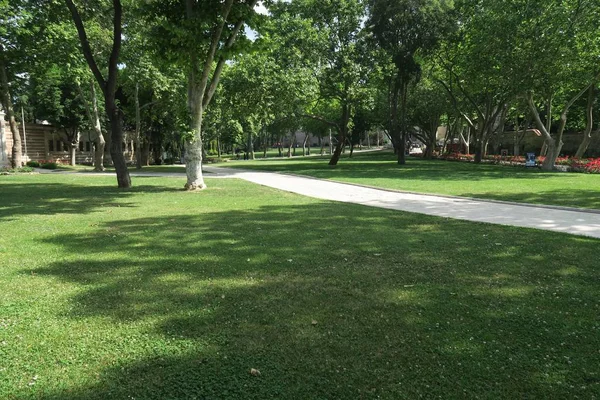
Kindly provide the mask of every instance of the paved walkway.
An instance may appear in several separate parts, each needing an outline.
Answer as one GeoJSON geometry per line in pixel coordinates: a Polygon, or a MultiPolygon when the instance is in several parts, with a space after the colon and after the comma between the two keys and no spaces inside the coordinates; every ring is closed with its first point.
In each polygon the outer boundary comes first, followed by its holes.
{"type": "Polygon", "coordinates": [[[370,188],[305,177],[266,172],[261,172],[206,166],[207,177],[215,177],[238,178],[258,184],[286,191],[316,198],[382,208],[471,221],[539,229],[600,238],[600,213],[559,209],[520,204],[515,204],[431,195],[404,193],[370,188]]]}
{"type": "MultiPolygon", "coordinates": [[[[429,215],[464,220],[553,231],[596,238],[600,238],[600,212],[592,211],[580,211],[523,204],[518,204],[443,196],[396,192],[353,185],[312,178],[268,172],[264,172],[204,166],[205,178],[237,178],[262,185],[315,198],[429,215]]],[[[186,178],[184,173],[159,173],[130,171],[131,176],[176,177],[186,178]]],[[[107,173],[80,173],[87,175],[107,175],[107,173]]],[[[79,174],[75,171],[66,173],[79,174]]]]}

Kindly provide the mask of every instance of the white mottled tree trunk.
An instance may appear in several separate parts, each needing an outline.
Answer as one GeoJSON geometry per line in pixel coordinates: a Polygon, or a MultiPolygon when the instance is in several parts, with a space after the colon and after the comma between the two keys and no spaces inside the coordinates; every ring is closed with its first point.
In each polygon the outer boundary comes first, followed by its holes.
{"type": "Polygon", "coordinates": [[[72,141],[74,142],[70,143],[70,164],[71,166],[75,166],[76,164],[76,151],[78,143],[79,142],[72,141]]]}
{"type": "Polygon", "coordinates": [[[202,169],[202,155],[203,153],[201,132],[202,124],[203,110],[201,104],[193,104],[190,126],[193,136],[185,142],[185,157],[187,181],[184,189],[192,191],[205,189],[206,185],[203,178],[202,169]]]}

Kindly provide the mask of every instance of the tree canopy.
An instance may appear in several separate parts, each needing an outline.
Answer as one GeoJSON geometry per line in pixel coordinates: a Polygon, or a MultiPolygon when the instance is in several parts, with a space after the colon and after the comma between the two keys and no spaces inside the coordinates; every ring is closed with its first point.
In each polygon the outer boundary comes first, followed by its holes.
{"type": "MultiPolygon", "coordinates": [[[[406,162],[407,145],[417,142],[424,146],[428,157],[448,149],[447,144],[460,137],[467,150],[474,150],[476,163],[482,160],[491,141],[518,125],[539,131],[546,144],[537,152],[547,156],[544,166],[551,169],[561,152],[565,132],[580,132],[583,138],[576,155],[584,156],[594,133],[600,75],[600,28],[596,21],[600,6],[595,0],[453,0],[301,0],[260,2],[256,0],[174,1],[77,0],[0,1],[0,95],[16,143],[19,139],[14,108],[22,106],[29,121],[49,120],[57,129],[70,130],[73,144],[82,130],[95,131],[96,167],[103,169],[104,135],[108,133],[111,158],[116,167],[120,187],[130,186],[123,146],[125,138],[136,143],[132,148],[138,169],[152,162],[185,158],[188,178],[186,188],[192,190],[205,188],[200,165],[208,155],[244,149],[251,155],[287,141],[290,145],[297,130],[321,139],[331,134],[335,147],[329,163],[336,166],[345,147],[360,143],[373,131],[389,136],[401,165],[406,162]],[[448,126],[446,138],[440,141],[436,124],[448,126]]],[[[13,160],[20,163],[20,143],[15,144],[13,160]]]]}

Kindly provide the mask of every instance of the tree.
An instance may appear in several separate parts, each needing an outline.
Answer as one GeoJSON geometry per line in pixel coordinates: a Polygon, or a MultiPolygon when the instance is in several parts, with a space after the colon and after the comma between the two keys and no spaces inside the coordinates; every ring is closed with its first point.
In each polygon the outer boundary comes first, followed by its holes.
{"type": "Polygon", "coordinates": [[[71,76],[57,65],[53,65],[43,74],[37,74],[32,77],[34,90],[36,94],[35,99],[36,114],[38,118],[47,120],[56,128],[61,130],[65,135],[69,147],[70,159],[71,165],[76,165],[76,160],[75,153],[78,145],[80,132],[85,125],[85,103],[81,96],[81,91],[77,82],[74,82],[71,76]]]}
{"type": "MultiPolygon", "coordinates": [[[[588,104],[586,110],[588,125],[581,148],[583,150],[591,132],[594,89],[600,79],[600,68],[597,61],[600,56],[600,31],[595,17],[600,11],[600,6],[597,1],[588,0],[548,1],[534,0],[528,7],[522,7],[519,11],[527,23],[521,25],[515,36],[521,41],[516,53],[525,62],[533,63],[534,67],[521,66],[520,82],[526,89],[525,96],[535,123],[545,140],[546,157],[541,168],[551,170],[561,152],[563,135],[567,124],[567,118],[570,110],[581,97],[588,93],[588,104]],[[560,110],[557,131],[552,132],[553,109],[556,104],[560,110]],[[546,121],[543,121],[539,109],[540,102],[545,107],[546,121]],[[546,29],[540,30],[540,25],[546,29]]],[[[584,153],[577,151],[580,156],[584,153]]]]}
{"type": "Polygon", "coordinates": [[[25,17],[20,2],[16,1],[0,0],[0,103],[6,114],[13,139],[13,143],[11,151],[11,163],[13,168],[17,168],[22,166],[22,145],[20,133],[15,119],[11,89],[11,79],[16,74],[15,67],[11,72],[10,67],[14,67],[15,61],[20,59],[20,56],[28,41],[29,33],[24,26],[25,17]]]}
{"type": "Polygon", "coordinates": [[[521,89],[514,78],[517,69],[514,57],[514,44],[512,27],[519,26],[520,15],[514,12],[509,5],[491,0],[464,0],[456,3],[455,16],[458,22],[458,30],[443,41],[436,54],[436,61],[439,69],[434,70],[437,82],[445,89],[457,113],[463,118],[475,143],[475,162],[479,163],[483,158],[488,140],[499,125],[499,121],[509,102],[514,99],[521,89]]]}
{"type": "MultiPolygon", "coordinates": [[[[274,15],[277,19],[281,15],[287,18],[298,19],[305,23],[298,25],[298,34],[293,45],[306,61],[312,64],[313,72],[318,83],[318,95],[306,112],[301,113],[302,117],[318,120],[335,130],[337,138],[336,147],[329,162],[333,166],[337,165],[348,137],[353,113],[364,96],[365,81],[368,70],[362,28],[365,11],[363,2],[359,0],[329,0],[325,1],[305,0],[296,0],[289,3],[280,3],[274,15]],[[337,109],[334,120],[318,114],[321,102],[326,102],[337,109]]],[[[297,33],[293,31],[287,35],[297,33]]]]}
{"type": "Polygon", "coordinates": [[[189,128],[185,136],[185,156],[187,181],[184,187],[188,190],[200,190],[206,187],[202,174],[201,166],[203,153],[202,136],[202,124],[204,112],[211,102],[219,84],[220,78],[227,61],[233,52],[247,45],[245,41],[237,41],[240,48],[235,47],[237,36],[245,36],[242,28],[247,21],[254,16],[257,0],[238,1],[230,0],[221,1],[211,0],[204,2],[189,0],[175,2],[156,0],[146,4],[146,17],[153,26],[153,38],[155,45],[161,47],[166,58],[180,65],[187,73],[187,109],[189,117],[189,128]]]}
{"type": "Polygon", "coordinates": [[[431,50],[445,33],[447,29],[447,14],[452,5],[452,1],[438,0],[369,0],[369,26],[380,48],[386,53],[394,67],[390,80],[390,120],[389,124],[390,134],[398,155],[398,164],[405,164],[405,146],[408,132],[407,115],[407,100],[409,93],[409,85],[418,80],[421,74],[421,63],[419,59],[420,53],[425,53],[431,50]]]}
{"type": "Polygon", "coordinates": [[[409,125],[413,130],[412,135],[416,137],[426,145],[425,158],[432,158],[436,143],[438,126],[439,128],[443,116],[449,113],[449,105],[445,98],[445,94],[439,86],[428,77],[420,81],[410,93],[407,109],[407,118],[409,125]]]}
{"type": "MultiPolygon", "coordinates": [[[[97,96],[94,81],[94,77],[80,49],[80,44],[77,29],[71,20],[68,9],[60,2],[46,1],[44,2],[27,2],[27,11],[30,18],[30,24],[36,28],[31,30],[36,32],[35,40],[28,48],[28,58],[26,71],[30,100],[40,105],[47,104],[47,99],[37,87],[42,87],[48,89],[51,82],[59,83],[52,79],[48,82],[43,78],[54,71],[60,71],[61,81],[68,85],[74,84],[78,93],[79,102],[84,105],[82,114],[87,118],[86,128],[94,133],[88,135],[95,143],[94,167],[96,171],[103,171],[105,144],[104,133],[101,127],[105,119],[101,117],[104,110],[97,96]]],[[[100,22],[89,18],[86,22],[88,35],[94,44],[95,53],[105,52],[111,45],[110,35],[100,22]]],[[[34,107],[34,115],[38,113],[37,107],[34,107]]]]}
{"type": "Polygon", "coordinates": [[[101,71],[91,47],[81,14],[72,0],[65,0],[77,29],[83,54],[89,67],[102,90],[107,117],[111,128],[111,136],[110,151],[112,160],[115,167],[119,188],[131,188],[131,181],[123,153],[123,137],[122,114],[117,101],[118,77],[118,68],[122,37],[122,6],[120,0],[112,0],[112,9],[113,13],[112,24],[113,34],[112,47],[108,61],[108,73],[106,79],[101,71]]]}

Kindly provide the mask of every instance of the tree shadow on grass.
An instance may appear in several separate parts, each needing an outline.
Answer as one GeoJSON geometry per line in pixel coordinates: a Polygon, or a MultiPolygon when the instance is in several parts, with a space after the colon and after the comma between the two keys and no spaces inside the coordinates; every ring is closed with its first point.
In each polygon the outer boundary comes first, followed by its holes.
{"type": "Polygon", "coordinates": [[[106,207],[129,207],[134,206],[121,200],[138,193],[152,193],[170,191],[176,191],[176,188],[153,185],[138,185],[126,190],[119,189],[113,185],[94,185],[40,182],[22,183],[2,182],[2,193],[0,205],[0,220],[10,220],[19,216],[28,215],[81,214],[91,213],[98,209],[106,207]]]}
{"type": "Polygon", "coordinates": [[[265,206],[260,209],[114,221],[109,224],[116,234],[114,240],[98,240],[98,236],[59,235],[45,241],[75,256],[30,273],[55,277],[80,287],[71,299],[74,306],[60,316],[63,321],[105,319],[112,321],[116,336],[132,334],[122,326],[141,326],[140,336],[129,339],[129,353],[138,351],[134,361],[117,359],[110,367],[101,366],[97,383],[42,396],[49,399],[97,399],[116,398],[169,399],[214,398],[277,399],[462,397],[503,398],[541,398],[588,397],[599,388],[597,308],[597,240],[543,232],[470,223],[333,203],[317,203],[304,206],[265,206]],[[261,376],[251,376],[250,367],[260,370],[261,376]]]}

